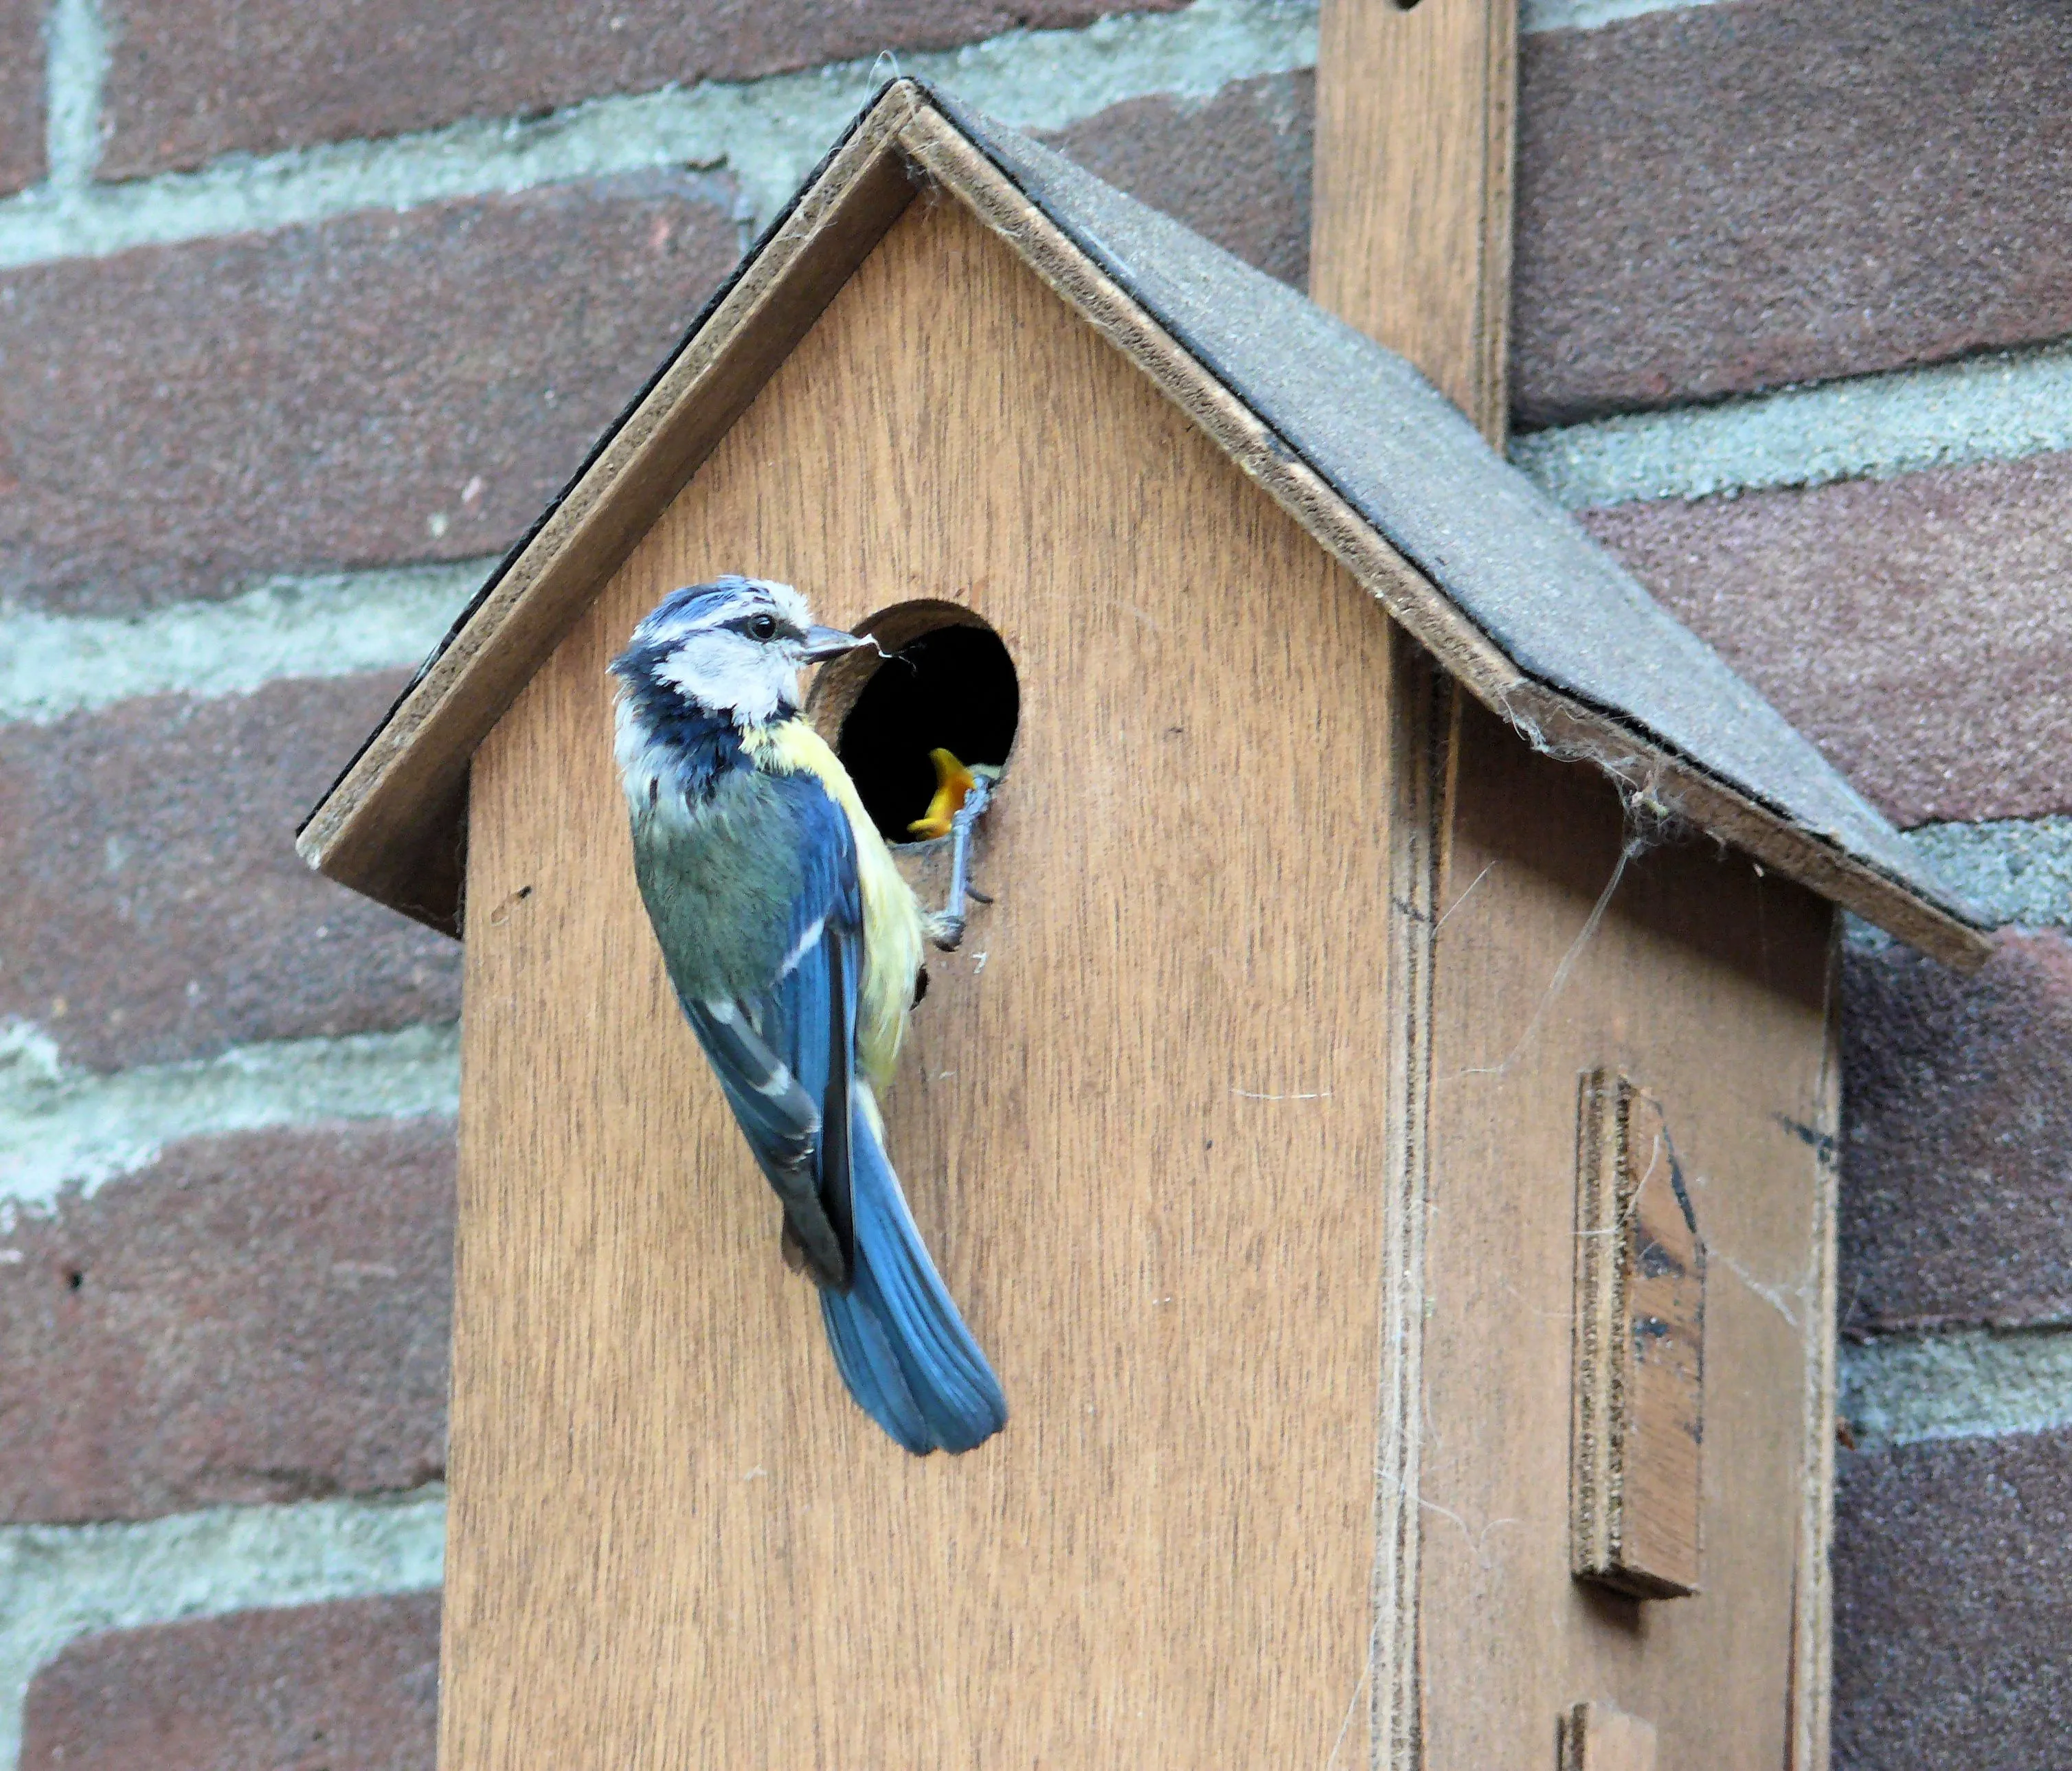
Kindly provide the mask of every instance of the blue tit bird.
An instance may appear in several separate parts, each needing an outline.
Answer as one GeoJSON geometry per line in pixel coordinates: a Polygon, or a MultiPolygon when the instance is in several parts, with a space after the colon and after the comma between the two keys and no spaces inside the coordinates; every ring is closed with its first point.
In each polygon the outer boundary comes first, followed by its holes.
{"type": "Polygon", "coordinates": [[[841,762],[800,713],[800,668],[873,642],[812,623],[805,599],[788,586],[730,575],[674,592],[642,622],[617,660],[616,755],[630,811],[636,880],[677,996],[758,1164],[781,1202],[786,1247],[816,1280],[825,1330],[840,1373],[856,1403],[910,1453],[971,1450],[1005,1424],[1004,1392],[925,1248],[886,1153],[876,1094],[890,1083],[921,970],[924,918],[841,762]]]}

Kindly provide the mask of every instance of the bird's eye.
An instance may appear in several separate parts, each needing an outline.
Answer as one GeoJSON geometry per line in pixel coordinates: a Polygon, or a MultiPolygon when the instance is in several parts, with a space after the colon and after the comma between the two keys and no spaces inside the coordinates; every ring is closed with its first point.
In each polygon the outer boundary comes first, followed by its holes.
{"type": "Polygon", "coordinates": [[[767,613],[754,616],[747,624],[746,631],[750,636],[759,641],[768,641],[776,635],[779,623],[773,616],[767,613]]]}

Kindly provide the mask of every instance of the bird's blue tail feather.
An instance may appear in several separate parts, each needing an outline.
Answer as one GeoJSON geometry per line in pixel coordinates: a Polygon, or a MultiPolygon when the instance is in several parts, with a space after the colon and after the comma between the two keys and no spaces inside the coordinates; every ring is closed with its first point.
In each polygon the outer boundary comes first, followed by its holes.
{"type": "Polygon", "coordinates": [[[918,1233],[869,1107],[859,1099],[853,1112],[852,1189],[856,1255],[852,1285],[846,1293],[825,1288],[821,1294],[824,1321],[838,1368],[853,1398],[894,1439],[912,1453],[969,1451],[1001,1428],[1008,1411],[999,1382],[960,1313],[918,1233]]]}

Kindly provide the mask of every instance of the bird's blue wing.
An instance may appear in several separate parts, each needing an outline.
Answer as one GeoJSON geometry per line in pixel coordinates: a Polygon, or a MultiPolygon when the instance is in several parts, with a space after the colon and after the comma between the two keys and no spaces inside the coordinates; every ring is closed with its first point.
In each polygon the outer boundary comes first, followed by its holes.
{"type": "Polygon", "coordinates": [[[812,776],[777,777],[791,820],[798,869],[781,966],[767,987],[735,1002],[685,1005],[758,1161],[783,1203],[787,1222],[821,1284],[823,1319],[837,1366],[854,1399],[898,1443],[915,1454],[975,1448],[1005,1424],[1007,1407],[997,1378],[958,1310],[922,1241],[885,1150],[869,1090],[853,1076],[857,1003],[863,962],[863,907],[853,836],[845,815],[812,776]]]}
{"type": "Polygon", "coordinates": [[[811,776],[775,777],[787,817],[796,871],[779,969],[763,988],[734,1000],[683,1004],[754,1153],[781,1202],[795,1239],[821,1282],[844,1287],[850,1281],[853,1255],[849,1149],[856,984],[861,963],[861,909],[852,834],[845,815],[811,776]]]}

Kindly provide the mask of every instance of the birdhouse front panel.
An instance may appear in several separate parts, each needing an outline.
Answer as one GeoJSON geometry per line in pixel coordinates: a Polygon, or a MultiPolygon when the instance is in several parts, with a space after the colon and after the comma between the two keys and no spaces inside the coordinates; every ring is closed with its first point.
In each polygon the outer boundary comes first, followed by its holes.
{"type": "Polygon", "coordinates": [[[957,205],[910,208],[519,696],[475,759],[470,806],[465,1070],[442,1756],[448,1765],[1323,1764],[1367,1714],[1388,1136],[1390,688],[1399,642],[1379,606],[1129,365],[957,205]],[[889,1148],[941,1270],[1006,1388],[1007,1430],[968,1456],[910,1457],[853,1406],[828,1359],[812,1288],[779,1257],[778,1213],[673,1000],[634,885],[606,665],[668,592],[732,569],[793,582],[843,625],[941,600],[989,626],[1013,661],[1020,705],[963,949],[935,958],[902,1072],[886,1099],[889,1148]]]}

